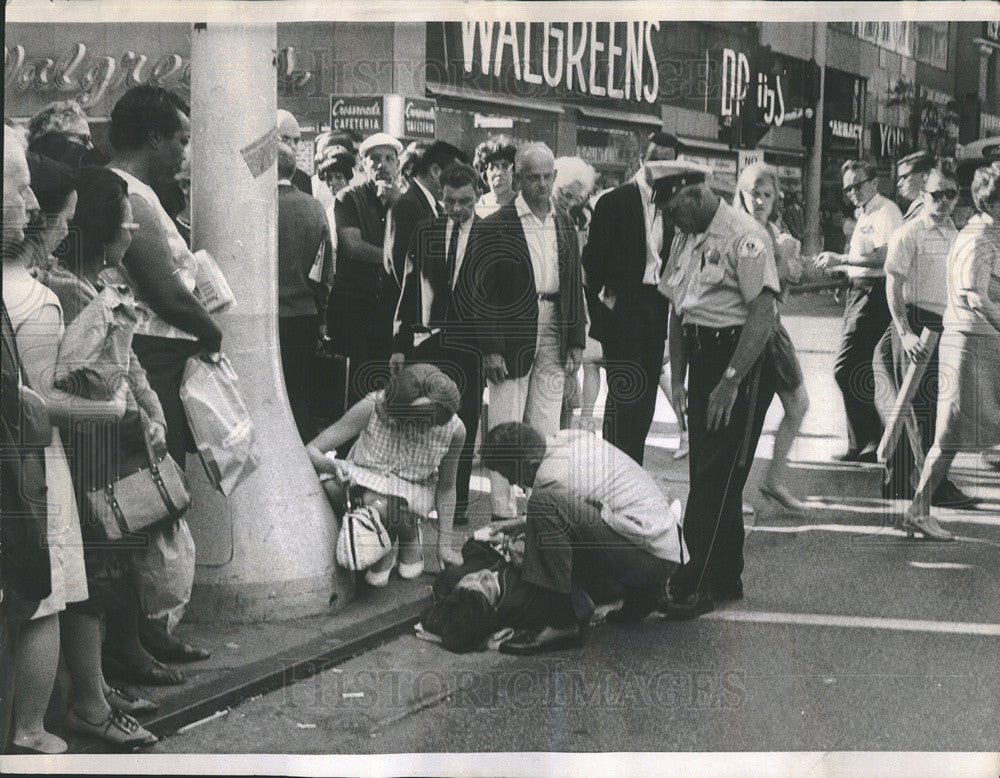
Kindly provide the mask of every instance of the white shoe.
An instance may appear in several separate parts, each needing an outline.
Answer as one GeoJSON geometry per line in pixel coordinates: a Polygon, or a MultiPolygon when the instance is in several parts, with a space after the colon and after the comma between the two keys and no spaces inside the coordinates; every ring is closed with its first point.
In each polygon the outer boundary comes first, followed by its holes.
{"type": "Polygon", "coordinates": [[[398,545],[394,544],[391,551],[374,565],[366,571],[364,577],[366,582],[371,586],[380,588],[387,586],[391,572],[396,563],[398,552],[398,545]]]}
{"type": "Polygon", "coordinates": [[[421,555],[418,561],[410,563],[399,562],[398,567],[400,577],[404,579],[414,579],[421,575],[424,570],[424,562],[422,545],[423,541],[422,537],[422,533],[418,525],[417,530],[417,540],[421,555]]]}

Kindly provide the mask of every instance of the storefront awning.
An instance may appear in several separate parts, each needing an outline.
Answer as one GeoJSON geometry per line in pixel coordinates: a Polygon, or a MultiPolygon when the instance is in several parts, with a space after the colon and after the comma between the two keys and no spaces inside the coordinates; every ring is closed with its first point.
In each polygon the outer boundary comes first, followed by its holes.
{"type": "Polygon", "coordinates": [[[498,105],[502,105],[557,115],[565,114],[564,109],[560,106],[535,100],[521,99],[500,96],[493,93],[433,83],[428,83],[425,88],[428,95],[454,98],[498,105]]]}
{"type": "Polygon", "coordinates": [[[647,125],[651,127],[659,128],[663,127],[662,118],[650,115],[632,112],[626,112],[589,107],[577,106],[578,110],[583,117],[608,121],[647,125]]]}

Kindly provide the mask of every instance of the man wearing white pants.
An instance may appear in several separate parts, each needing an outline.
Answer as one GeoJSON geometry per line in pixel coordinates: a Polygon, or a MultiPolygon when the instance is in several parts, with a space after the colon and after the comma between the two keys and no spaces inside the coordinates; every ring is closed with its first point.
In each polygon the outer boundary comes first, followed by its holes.
{"type": "MultiPolygon", "coordinates": [[[[515,176],[521,190],[514,202],[481,221],[470,240],[470,272],[464,280],[469,286],[463,303],[465,320],[472,322],[484,361],[484,371],[489,390],[489,427],[512,421],[527,423],[546,436],[558,432],[565,374],[579,369],[585,341],[585,323],[580,260],[575,230],[567,214],[553,208],[554,154],[544,143],[522,145],[515,159],[515,176]]],[[[497,473],[491,472],[492,515],[494,519],[513,518],[517,512],[508,481],[497,473]]]]}

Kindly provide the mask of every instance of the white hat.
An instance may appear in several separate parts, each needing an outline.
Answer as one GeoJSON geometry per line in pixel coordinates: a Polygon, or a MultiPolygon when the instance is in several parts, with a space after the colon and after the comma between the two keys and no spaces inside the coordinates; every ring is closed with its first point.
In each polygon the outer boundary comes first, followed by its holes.
{"type": "Polygon", "coordinates": [[[358,154],[363,157],[373,148],[380,146],[388,146],[392,148],[396,151],[397,155],[402,153],[403,147],[400,141],[394,137],[386,133],[375,133],[362,141],[358,148],[358,154]]]}

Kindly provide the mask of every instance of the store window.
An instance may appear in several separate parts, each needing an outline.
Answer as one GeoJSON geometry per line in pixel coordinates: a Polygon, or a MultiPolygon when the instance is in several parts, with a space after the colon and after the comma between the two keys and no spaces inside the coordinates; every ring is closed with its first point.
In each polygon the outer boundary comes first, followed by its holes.
{"type": "Polygon", "coordinates": [[[916,59],[922,62],[941,69],[947,69],[948,55],[948,22],[917,22],[916,49],[916,59]]]}

